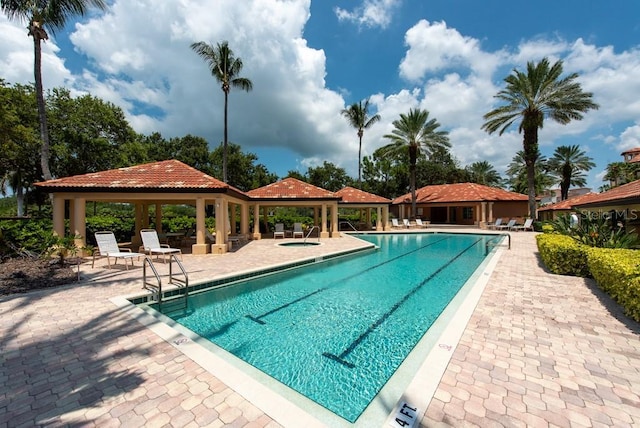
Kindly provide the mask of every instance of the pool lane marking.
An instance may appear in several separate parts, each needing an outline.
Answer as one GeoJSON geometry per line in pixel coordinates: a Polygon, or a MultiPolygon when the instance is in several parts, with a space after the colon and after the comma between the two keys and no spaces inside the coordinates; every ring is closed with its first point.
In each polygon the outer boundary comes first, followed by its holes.
{"type": "Polygon", "coordinates": [[[472,244],[460,252],[452,259],[431,274],[410,291],[400,300],[393,305],[390,310],[383,315],[356,339],[339,355],[332,354],[328,352],[324,352],[322,355],[339,363],[344,365],[349,368],[354,368],[355,365],[345,360],[345,359],[361,342],[387,319],[404,303],[424,285],[449,266],[466,252],[478,244],[483,238],[479,238],[472,244]]]}
{"type": "Polygon", "coordinates": [[[384,261],[372,267],[352,274],[339,280],[335,280],[331,284],[314,291],[306,295],[304,295],[292,301],[275,308],[256,317],[247,314],[246,317],[257,323],[264,325],[266,322],[262,320],[262,318],[279,311],[287,307],[310,297],[327,289],[332,285],[336,283],[341,283],[358,276],[364,273],[406,256],[430,246],[444,241],[450,239],[450,237],[447,237],[427,244],[418,248],[405,253],[403,253],[390,259],[384,261]]]}

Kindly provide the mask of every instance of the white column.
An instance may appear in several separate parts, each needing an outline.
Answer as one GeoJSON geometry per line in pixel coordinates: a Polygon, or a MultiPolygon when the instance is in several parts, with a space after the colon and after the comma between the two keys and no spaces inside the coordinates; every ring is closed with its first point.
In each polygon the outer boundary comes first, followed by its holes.
{"type": "Polygon", "coordinates": [[[74,219],[73,223],[74,227],[71,229],[71,232],[75,238],[74,240],[77,248],[81,248],[86,246],[86,200],[83,198],[76,198],[74,201],[73,217],[74,219]]]}
{"type": "Polygon", "coordinates": [[[64,222],[65,218],[64,214],[65,210],[65,199],[61,197],[54,194],[53,201],[53,230],[54,234],[60,237],[64,237],[65,231],[65,224],[64,222]]]}

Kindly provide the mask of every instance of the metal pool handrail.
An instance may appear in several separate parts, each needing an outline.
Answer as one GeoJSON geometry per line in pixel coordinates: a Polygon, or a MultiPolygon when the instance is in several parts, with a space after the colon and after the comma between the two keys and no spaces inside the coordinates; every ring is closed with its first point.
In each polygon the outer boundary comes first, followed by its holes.
{"type": "Polygon", "coordinates": [[[320,230],[319,226],[315,225],[309,229],[309,231],[305,237],[303,243],[306,243],[307,239],[313,231],[314,229],[318,229],[318,243],[320,240],[320,230]]]}

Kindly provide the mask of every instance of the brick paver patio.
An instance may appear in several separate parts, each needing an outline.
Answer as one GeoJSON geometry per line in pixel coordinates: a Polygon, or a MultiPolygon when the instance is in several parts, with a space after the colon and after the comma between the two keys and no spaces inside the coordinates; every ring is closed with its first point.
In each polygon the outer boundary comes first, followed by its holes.
{"type": "MultiPolygon", "coordinates": [[[[513,233],[512,250],[504,250],[422,421],[422,426],[558,426],[563,427],[640,426],[640,326],[622,315],[618,307],[589,280],[551,275],[538,262],[533,233],[513,233]]],[[[161,426],[262,427],[295,426],[295,421],[276,421],[113,304],[109,298],[137,292],[141,287],[139,261],[134,270],[91,269],[90,264],[82,266],[86,281],[59,288],[0,298],[0,427],[47,425],[56,426],[161,426]]],[[[297,250],[274,247],[271,240],[253,242],[232,253],[220,256],[185,256],[185,264],[192,280],[223,275],[233,271],[267,265],[297,257],[297,250]]],[[[310,251],[327,252],[355,245],[351,238],[329,240],[310,251]]]]}

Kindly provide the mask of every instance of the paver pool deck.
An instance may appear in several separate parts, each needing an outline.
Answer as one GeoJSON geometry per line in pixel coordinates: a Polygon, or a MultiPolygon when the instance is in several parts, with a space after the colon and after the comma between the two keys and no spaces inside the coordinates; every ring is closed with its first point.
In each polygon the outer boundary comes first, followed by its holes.
{"type": "MultiPolygon", "coordinates": [[[[421,426],[591,427],[608,426],[627,427],[640,426],[640,325],[623,315],[619,308],[592,280],[549,274],[538,259],[534,232],[512,233],[512,248],[502,252],[458,345],[451,352],[451,360],[422,419],[421,426]]],[[[66,286],[0,298],[0,427],[26,426],[125,426],[129,427],[198,426],[268,427],[295,426],[295,421],[276,420],[243,397],[114,304],[110,298],[140,292],[142,272],[140,261],[134,269],[104,269],[107,260],[101,259],[93,270],[90,262],[82,265],[83,281],[66,286]]],[[[322,241],[324,245],[300,249],[276,247],[273,240],[254,241],[226,255],[184,256],[184,263],[192,282],[248,269],[277,264],[309,254],[321,254],[359,245],[352,237],[322,241]]],[[[169,272],[165,265],[155,264],[163,277],[169,272]]]]}

